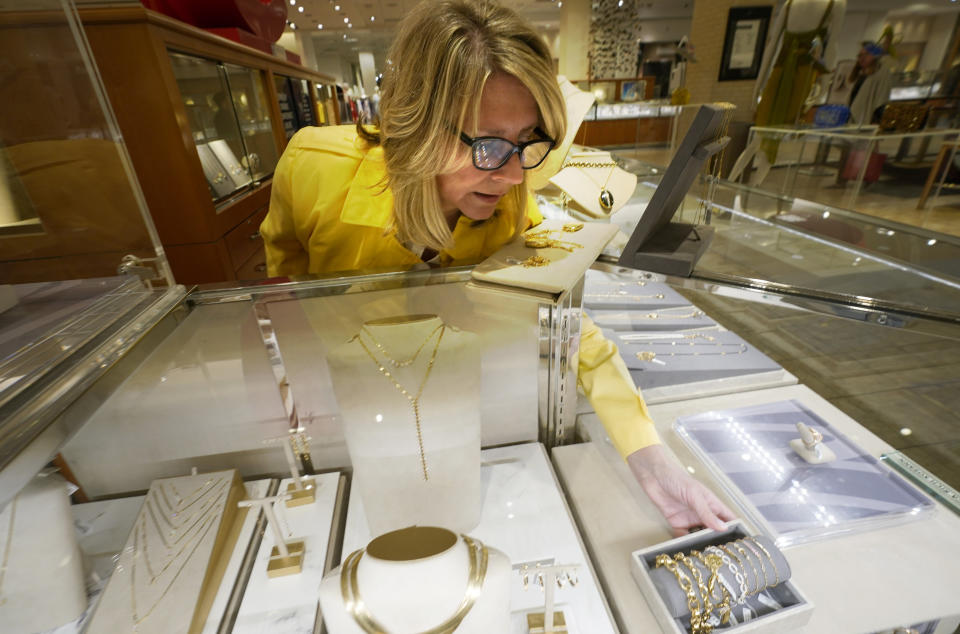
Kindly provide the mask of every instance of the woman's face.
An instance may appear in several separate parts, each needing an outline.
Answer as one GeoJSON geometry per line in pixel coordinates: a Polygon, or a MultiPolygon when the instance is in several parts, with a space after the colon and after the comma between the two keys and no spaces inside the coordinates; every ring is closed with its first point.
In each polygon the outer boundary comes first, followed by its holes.
{"type": "MultiPolygon", "coordinates": [[[[496,170],[488,171],[476,169],[469,157],[470,147],[461,143],[467,165],[455,172],[436,176],[442,207],[447,218],[453,224],[458,216],[458,212],[471,219],[484,220],[491,216],[498,202],[512,187],[524,181],[519,155],[513,155],[504,166],[496,170]]],[[[518,144],[534,137],[539,118],[538,106],[529,90],[514,76],[498,72],[489,77],[482,92],[475,135],[470,133],[473,129],[472,121],[467,120],[465,132],[470,136],[497,136],[518,144]]]]}

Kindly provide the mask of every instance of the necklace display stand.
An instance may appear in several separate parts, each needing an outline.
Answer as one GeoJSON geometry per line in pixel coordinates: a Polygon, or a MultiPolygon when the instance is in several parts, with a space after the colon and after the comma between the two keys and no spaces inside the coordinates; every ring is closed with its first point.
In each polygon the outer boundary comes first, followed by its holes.
{"type": "Polygon", "coordinates": [[[153,482],[87,630],[88,634],[137,631],[141,634],[202,631],[219,586],[226,560],[231,556],[239,530],[237,502],[246,495],[237,471],[231,470],[157,480],[153,482]]]}
{"type": "Polygon", "coordinates": [[[631,236],[624,247],[618,262],[622,266],[670,275],[687,277],[691,274],[698,259],[705,253],[713,234],[713,227],[672,222],[672,218],[707,160],[722,149],[729,141],[729,137],[723,135],[723,125],[728,113],[725,108],[713,105],[704,105],[700,109],[678,149],[631,236]]]}
{"type": "MultiPolygon", "coordinates": [[[[315,499],[316,482],[314,478],[302,476],[296,461],[294,446],[300,447],[308,441],[302,428],[297,428],[286,435],[273,438],[268,441],[279,443],[283,449],[292,480],[287,489],[287,495],[284,501],[285,505],[290,507],[313,503],[315,499]]],[[[306,451],[301,453],[310,453],[306,451]]]]}
{"type": "Polygon", "coordinates": [[[427,524],[445,526],[465,533],[479,522],[481,499],[480,464],[480,349],[478,336],[446,325],[435,315],[405,316],[366,322],[351,339],[330,351],[328,358],[334,389],[344,420],[344,433],[354,472],[353,480],[364,501],[371,533],[376,536],[406,526],[427,524]]]}
{"type": "Polygon", "coordinates": [[[600,219],[608,217],[624,206],[633,194],[637,181],[637,176],[620,168],[608,152],[581,151],[570,153],[563,164],[563,169],[551,178],[550,182],[558,187],[575,202],[578,210],[590,217],[600,219]]]}
{"type": "Polygon", "coordinates": [[[303,540],[287,541],[284,536],[277,517],[274,512],[274,507],[277,502],[289,503],[292,495],[284,493],[279,495],[239,501],[238,506],[242,508],[259,508],[263,513],[274,536],[275,542],[271,552],[267,567],[267,576],[272,577],[277,577],[301,573],[305,554],[305,544],[303,540]]]}
{"type": "Polygon", "coordinates": [[[365,548],[345,556],[344,564],[326,576],[320,587],[320,605],[329,634],[360,634],[374,632],[456,632],[464,634],[486,634],[492,632],[510,632],[510,563],[506,555],[471,538],[438,527],[416,526],[391,532],[375,539],[365,548]]]}
{"type": "Polygon", "coordinates": [[[87,604],[80,552],[75,535],[66,484],[58,473],[34,478],[0,513],[0,632],[36,632],[54,628],[74,620],[82,614],[87,604]]]}

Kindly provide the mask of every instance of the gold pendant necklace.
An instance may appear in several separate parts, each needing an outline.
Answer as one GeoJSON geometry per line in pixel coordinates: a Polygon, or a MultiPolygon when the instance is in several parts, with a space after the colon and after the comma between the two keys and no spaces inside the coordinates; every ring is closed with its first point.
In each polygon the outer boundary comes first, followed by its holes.
{"type": "Polygon", "coordinates": [[[536,231],[527,231],[524,235],[524,243],[527,248],[559,248],[572,253],[577,248],[583,248],[583,245],[576,243],[557,239],[550,237],[556,230],[544,229],[536,231]]]}
{"type": "Polygon", "coordinates": [[[612,210],[615,201],[613,195],[607,188],[609,181],[617,166],[617,163],[612,161],[604,162],[600,162],[578,161],[574,160],[563,163],[563,168],[569,167],[590,168],[600,168],[609,167],[610,169],[606,179],[602,185],[587,172],[583,170],[583,174],[589,178],[594,184],[600,187],[600,192],[598,197],[598,201],[601,208],[608,212],[612,210]]]}
{"type": "MultiPolygon", "coordinates": [[[[467,548],[469,565],[467,586],[462,600],[455,613],[443,623],[419,634],[449,634],[455,631],[473,607],[482,589],[488,565],[489,552],[483,543],[466,535],[461,535],[467,548]]],[[[357,567],[365,551],[360,549],[350,554],[341,568],[340,579],[341,594],[347,611],[366,634],[385,634],[388,630],[378,623],[368,611],[359,591],[357,567]]]]}
{"type": "Polygon", "coordinates": [[[436,333],[439,332],[423,377],[420,382],[416,395],[412,395],[377,358],[364,341],[362,335],[365,331],[357,334],[350,341],[357,341],[375,364],[378,370],[399,392],[410,404],[414,415],[421,467],[424,481],[429,479],[422,434],[421,416],[419,402],[433,368],[445,330],[446,325],[441,325],[430,334],[426,341],[436,333]]]}

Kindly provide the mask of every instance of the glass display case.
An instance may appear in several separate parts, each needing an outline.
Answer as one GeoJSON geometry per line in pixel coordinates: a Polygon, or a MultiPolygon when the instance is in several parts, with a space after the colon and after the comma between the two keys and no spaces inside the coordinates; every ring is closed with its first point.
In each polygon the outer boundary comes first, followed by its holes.
{"type": "MultiPolygon", "coordinates": [[[[373,534],[424,517],[463,530],[477,546],[464,559],[461,587],[485,560],[494,588],[474,583],[484,601],[497,593],[499,627],[483,630],[525,634],[544,621],[545,604],[553,604],[574,632],[655,632],[658,622],[632,575],[633,552],[666,549],[671,531],[576,390],[583,310],[625,343],[624,371],[642,385],[654,371],[677,367],[688,352],[711,360],[650,382],[649,410],[665,450],[733,507],[757,503],[741,486],[722,487],[712,468],[672,431],[677,418],[794,401],[828,432],[835,431],[873,474],[885,467],[874,459],[896,450],[918,462],[902,473],[937,496],[912,522],[824,538],[783,549],[780,572],[791,570],[789,589],[814,631],[873,632],[919,621],[938,621],[943,632],[957,625],[952,560],[960,549],[960,519],[947,506],[951,463],[925,451],[954,435],[960,342],[960,286],[931,263],[912,263],[832,240],[747,212],[742,200],[778,206],[782,199],[722,183],[709,203],[691,194],[680,217],[714,226],[716,236],[690,278],[671,278],[615,265],[626,235],[616,237],[595,269],[553,293],[481,282],[469,267],[186,289],[169,281],[162,289],[132,274],[0,287],[0,599],[0,622],[13,631],[110,632],[318,631],[336,617],[317,608],[331,585],[336,596],[373,534]]],[[[765,445],[732,456],[755,471],[800,459],[787,434],[764,432],[765,445]]],[[[643,171],[631,201],[609,221],[630,233],[660,177],[643,171]]],[[[206,140],[221,132],[210,103],[189,117],[206,140]]],[[[245,86],[224,64],[207,88],[245,86]]],[[[543,199],[546,216],[576,221],[557,200],[543,199]]],[[[833,494],[857,479],[858,464],[845,464],[833,494]]],[[[247,115],[233,100],[233,122],[245,144],[247,115]]],[[[763,529],[746,517],[738,529],[763,538],[763,529]]],[[[383,578],[394,597],[406,589],[393,578],[383,578]]],[[[906,480],[911,499],[928,500],[906,480]]],[[[686,537],[697,544],[709,531],[686,537]]]]}
{"type": "Polygon", "coordinates": [[[303,127],[317,125],[317,119],[314,115],[315,100],[310,82],[304,79],[294,78],[281,75],[275,75],[274,80],[286,139],[290,139],[296,131],[303,127]]]}
{"type": "Polygon", "coordinates": [[[170,51],[169,55],[172,69],[186,110],[196,150],[214,202],[222,202],[237,194],[255,187],[263,179],[271,175],[279,157],[273,134],[271,116],[261,71],[181,53],[170,51]]]}

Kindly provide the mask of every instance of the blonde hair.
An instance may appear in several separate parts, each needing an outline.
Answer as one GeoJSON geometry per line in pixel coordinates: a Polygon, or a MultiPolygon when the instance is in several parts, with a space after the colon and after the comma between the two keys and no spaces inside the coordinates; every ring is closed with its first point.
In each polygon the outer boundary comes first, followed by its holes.
{"type": "MultiPolygon", "coordinates": [[[[389,53],[375,130],[371,130],[358,123],[359,134],[370,143],[383,145],[388,185],[394,197],[394,223],[400,242],[410,242],[439,251],[452,245],[452,234],[443,213],[435,177],[461,169],[470,158],[458,136],[469,116],[476,122],[481,94],[488,78],[497,71],[516,77],[531,93],[538,106],[542,131],[558,142],[564,137],[566,122],[565,104],[554,73],[550,49],[534,29],[514,12],[490,0],[425,0],[404,20],[389,53]]],[[[524,230],[527,193],[525,181],[507,192],[518,212],[515,224],[518,232],[524,230]]]]}

